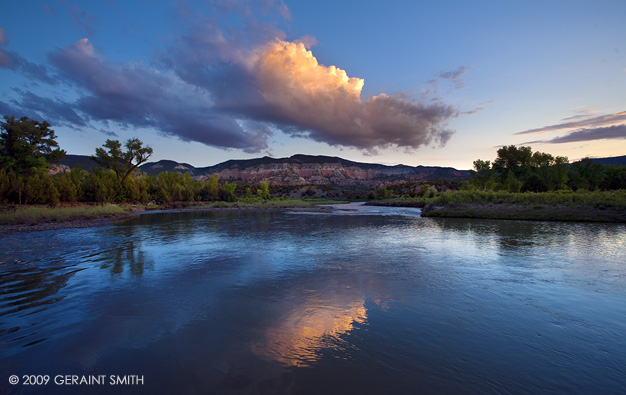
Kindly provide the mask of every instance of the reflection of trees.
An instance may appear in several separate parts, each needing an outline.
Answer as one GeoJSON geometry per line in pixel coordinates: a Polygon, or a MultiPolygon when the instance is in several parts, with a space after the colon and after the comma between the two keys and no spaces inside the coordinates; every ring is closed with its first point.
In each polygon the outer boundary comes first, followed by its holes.
{"type": "Polygon", "coordinates": [[[129,266],[130,274],[134,276],[139,276],[143,275],[145,269],[154,267],[154,261],[142,249],[139,242],[132,241],[113,249],[105,253],[105,262],[100,265],[101,269],[110,269],[111,275],[117,275],[123,273],[125,266],[129,266]]]}
{"type": "Polygon", "coordinates": [[[66,286],[69,280],[78,270],[65,271],[66,267],[58,267],[42,268],[31,266],[21,269],[3,272],[0,278],[0,287],[2,290],[2,296],[0,296],[0,316],[4,316],[25,310],[31,309],[45,305],[54,303],[64,298],[62,297],[54,297],[59,291],[66,286]]]}
{"type": "Polygon", "coordinates": [[[563,224],[555,222],[521,221],[498,220],[462,219],[436,219],[433,223],[443,232],[452,232],[462,234],[474,234],[481,237],[481,240],[496,241],[502,250],[516,250],[536,246],[547,246],[557,244],[562,241],[563,224]]]}
{"type": "Polygon", "coordinates": [[[541,247],[547,247],[562,248],[573,243],[577,245],[583,244],[587,246],[602,249],[601,245],[606,245],[610,251],[616,243],[623,243],[625,239],[622,225],[616,224],[534,221],[495,220],[441,218],[427,218],[424,222],[437,231],[455,233],[461,235],[469,235],[481,236],[473,238],[476,243],[495,244],[503,251],[521,251],[541,247]]]}
{"type": "Polygon", "coordinates": [[[109,236],[115,240],[120,240],[122,243],[110,249],[102,251],[104,261],[100,266],[101,269],[109,269],[112,275],[118,275],[123,273],[125,266],[129,266],[130,274],[134,276],[142,276],[145,269],[152,269],[154,266],[154,262],[150,256],[143,251],[141,239],[137,240],[136,227],[120,227],[112,228],[109,236]]]}

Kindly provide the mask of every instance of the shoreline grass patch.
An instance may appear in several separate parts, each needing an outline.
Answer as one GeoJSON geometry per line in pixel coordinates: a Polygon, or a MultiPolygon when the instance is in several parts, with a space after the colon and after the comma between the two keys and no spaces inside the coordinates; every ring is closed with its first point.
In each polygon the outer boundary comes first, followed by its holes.
{"type": "Polygon", "coordinates": [[[76,220],[89,220],[122,216],[131,212],[117,205],[109,205],[97,206],[76,206],[62,207],[30,206],[4,207],[0,214],[0,225],[39,224],[49,222],[64,222],[76,220]]]}

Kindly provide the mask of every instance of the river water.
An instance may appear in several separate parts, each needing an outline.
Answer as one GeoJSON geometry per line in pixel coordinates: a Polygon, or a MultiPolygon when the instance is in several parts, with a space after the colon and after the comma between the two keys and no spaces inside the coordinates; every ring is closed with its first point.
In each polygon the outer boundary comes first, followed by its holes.
{"type": "Polygon", "coordinates": [[[554,393],[623,393],[626,385],[626,225],[420,218],[419,209],[369,207],[354,204],[317,211],[199,211],[150,214],[102,227],[4,235],[0,252],[0,393],[118,393],[257,394],[554,393]],[[81,383],[64,380],[67,375],[83,378],[106,375],[106,382],[81,383]],[[49,376],[47,385],[23,385],[27,375],[49,376]],[[113,387],[110,375],[130,379],[113,387]],[[18,376],[19,384],[9,384],[10,375],[18,376]]]}

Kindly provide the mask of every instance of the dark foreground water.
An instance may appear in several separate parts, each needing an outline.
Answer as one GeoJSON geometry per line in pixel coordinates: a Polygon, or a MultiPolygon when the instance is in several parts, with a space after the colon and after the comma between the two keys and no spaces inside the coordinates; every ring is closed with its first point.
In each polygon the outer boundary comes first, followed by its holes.
{"type": "Polygon", "coordinates": [[[354,208],[327,213],[232,211],[152,214],[106,227],[3,236],[0,259],[0,393],[90,393],[279,394],[542,393],[618,394],[626,391],[626,229],[625,225],[424,219],[416,209],[354,208]],[[38,380],[43,385],[23,385],[38,380]]]}

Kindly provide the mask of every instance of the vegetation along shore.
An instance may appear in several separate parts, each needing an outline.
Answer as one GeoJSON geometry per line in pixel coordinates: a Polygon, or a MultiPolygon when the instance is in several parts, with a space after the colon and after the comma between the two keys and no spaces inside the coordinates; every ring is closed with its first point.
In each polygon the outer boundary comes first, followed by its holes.
{"type": "MultiPolygon", "coordinates": [[[[424,217],[439,217],[626,222],[626,166],[619,164],[604,165],[588,158],[572,163],[567,158],[534,151],[529,147],[507,146],[500,148],[494,161],[476,160],[470,173],[448,169],[436,172],[432,169],[376,166],[346,161],[340,158],[295,156],[273,164],[264,159],[244,164],[259,166],[258,174],[269,174],[267,179],[236,178],[237,171],[221,165],[218,173],[193,176],[182,167],[174,166],[172,171],[147,174],[140,167],[152,156],[152,150],[137,139],[130,139],[123,144],[116,140],[107,140],[88,161],[94,163],[87,171],[79,165],[71,168],[57,165],[66,153],[58,145],[55,134],[48,123],[5,116],[0,125],[0,232],[91,226],[133,216],[137,212],[158,209],[203,209],[210,208],[269,209],[305,207],[342,201],[366,201],[370,204],[421,207],[424,217]],[[374,179],[365,176],[377,173],[374,179]]],[[[245,161],[230,161],[234,169],[241,169],[245,161]]]]}

